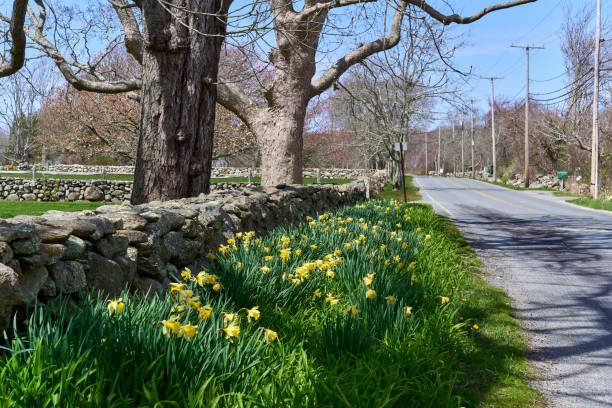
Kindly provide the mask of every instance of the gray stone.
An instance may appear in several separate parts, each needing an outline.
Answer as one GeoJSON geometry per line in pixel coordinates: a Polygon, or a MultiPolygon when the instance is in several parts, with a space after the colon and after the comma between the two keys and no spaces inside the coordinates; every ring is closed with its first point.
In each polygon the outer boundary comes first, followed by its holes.
{"type": "Polygon", "coordinates": [[[128,238],[123,236],[117,235],[108,235],[94,242],[94,246],[100,254],[107,258],[111,258],[117,255],[125,254],[125,250],[126,251],[129,244],[128,238]]]}
{"type": "Polygon", "coordinates": [[[66,240],[72,233],[72,229],[64,227],[54,226],[55,227],[37,224],[36,227],[36,231],[43,243],[60,243],[66,240]]]}
{"type": "Polygon", "coordinates": [[[38,197],[34,194],[28,193],[24,194],[23,193],[22,198],[26,201],[35,201],[37,198],[38,197]]]}
{"type": "Polygon", "coordinates": [[[34,235],[34,237],[27,239],[16,240],[11,243],[12,248],[15,255],[31,255],[36,253],[40,251],[42,241],[40,237],[34,235]]]}
{"type": "Polygon", "coordinates": [[[122,236],[126,238],[130,244],[138,243],[142,243],[147,241],[147,236],[148,235],[141,231],[129,230],[117,230],[115,233],[116,236],[122,236]]]}
{"type": "Polygon", "coordinates": [[[18,195],[13,193],[11,194],[9,194],[6,198],[6,200],[15,201],[19,201],[20,199],[18,195]]]}
{"type": "Polygon", "coordinates": [[[13,253],[12,249],[9,244],[3,241],[0,241],[0,263],[4,264],[6,265],[10,263],[13,258],[13,253]]]}
{"type": "Polygon", "coordinates": [[[126,282],[132,282],[138,278],[137,268],[137,264],[135,260],[133,260],[126,256],[117,256],[112,259],[123,269],[126,276],[126,282]]]}
{"type": "Polygon", "coordinates": [[[72,260],[77,259],[83,257],[84,254],[87,248],[86,241],[74,235],[70,235],[64,243],[66,249],[63,255],[62,259],[67,260],[72,260]]]}
{"type": "Polygon", "coordinates": [[[183,237],[182,233],[173,231],[168,233],[163,237],[162,242],[165,247],[167,252],[170,259],[176,258],[180,253],[182,248],[183,242],[183,237]]]}
{"type": "Polygon", "coordinates": [[[57,296],[57,289],[54,281],[51,277],[47,277],[46,281],[40,289],[39,294],[40,295],[47,298],[51,298],[57,296]]]}
{"type": "Polygon", "coordinates": [[[61,259],[66,250],[66,246],[61,244],[57,244],[43,243],[40,248],[41,254],[43,257],[43,264],[50,265],[55,263],[61,259]]]}
{"type": "Polygon", "coordinates": [[[19,239],[23,239],[32,237],[35,233],[35,229],[34,225],[24,224],[15,224],[9,223],[5,221],[0,221],[0,241],[10,242],[19,239]]]}
{"type": "Polygon", "coordinates": [[[136,280],[131,283],[131,290],[134,292],[138,291],[138,292],[152,295],[156,293],[162,292],[164,290],[164,286],[160,282],[156,280],[151,278],[144,277],[136,280]]]}
{"type": "Polygon", "coordinates": [[[60,261],[49,267],[49,272],[54,281],[58,291],[65,294],[68,294],[80,292],[87,288],[87,282],[84,267],[81,263],[74,261],[60,261]]]}
{"type": "Polygon", "coordinates": [[[83,195],[85,200],[92,201],[100,201],[104,200],[104,192],[100,189],[94,186],[91,186],[86,188],[83,195]]]}
{"type": "Polygon", "coordinates": [[[112,260],[103,257],[93,252],[88,252],[88,264],[89,268],[85,271],[88,286],[89,288],[101,291],[111,296],[118,296],[126,286],[127,280],[127,275],[118,263],[112,260]]]}
{"type": "Polygon", "coordinates": [[[79,199],[80,198],[80,194],[76,192],[69,192],[66,197],[67,201],[75,201],[79,199]]]}

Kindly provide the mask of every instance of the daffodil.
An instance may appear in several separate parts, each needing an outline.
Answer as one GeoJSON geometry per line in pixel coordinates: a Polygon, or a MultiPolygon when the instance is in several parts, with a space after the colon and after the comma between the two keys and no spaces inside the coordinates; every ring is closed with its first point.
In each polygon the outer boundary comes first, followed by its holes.
{"type": "Polygon", "coordinates": [[[258,306],[254,306],[253,308],[249,309],[245,309],[247,313],[247,317],[249,322],[252,317],[254,320],[258,320],[260,316],[260,311],[258,310],[258,306]]]}
{"type": "Polygon", "coordinates": [[[450,298],[449,297],[441,296],[440,295],[441,301],[442,302],[440,303],[445,304],[450,302],[450,298]]]}
{"type": "Polygon", "coordinates": [[[192,297],[193,297],[193,291],[189,289],[182,289],[180,290],[179,291],[179,295],[181,299],[188,299],[192,297]]]}
{"type": "Polygon", "coordinates": [[[264,259],[264,261],[269,262],[273,260],[274,258],[274,256],[265,256],[264,259]]]}
{"type": "Polygon", "coordinates": [[[333,305],[337,305],[335,304],[339,303],[339,299],[334,297],[334,296],[330,294],[329,293],[325,299],[325,303],[326,302],[333,306],[333,305]]]}
{"type": "Polygon", "coordinates": [[[391,295],[384,298],[388,301],[389,304],[394,305],[396,302],[396,298],[393,296],[391,295]]]}
{"type": "Polygon", "coordinates": [[[329,271],[326,271],[326,276],[331,279],[333,279],[335,276],[335,272],[331,270],[327,270],[329,271]]]}
{"type": "Polygon", "coordinates": [[[188,324],[180,327],[177,334],[178,337],[184,337],[188,340],[195,336],[197,333],[197,326],[188,324]]]}
{"type": "Polygon", "coordinates": [[[266,266],[264,266],[259,269],[264,273],[268,273],[270,272],[270,268],[266,266]]]}
{"type": "Polygon", "coordinates": [[[109,314],[110,315],[117,314],[121,314],[124,309],[124,304],[122,300],[122,298],[120,298],[116,300],[110,300],[108,301],[109,303],[107,307],[109,314]]]}
{"type": "Polygon", "coordinates": [[[225,338],[231,341],[232,341],[232,337],[238,338],[240,333],[240,328],[238,325],[234,324],[230,324],[230,325],[223,329],[222,330],[225,335],[225,338]]]}
{"type": "Polygon", "coordinates": [[[238,321],[238,315],[235,313],[230,313],[225,312],[221,313],[224,315],[224,324],[228,325],[229,324],[237,323],[238,321]]]}
{"type": "Polygon", "coordinates": [[[222,254],[227,254],[229,251],[229,247],[224,245],[220,245],[218,251],[222,254]]]}
{"type": "Polygon", "coordinates": [[[181,270],[181,277],[186,280],[192,278],[191,270],[189,268],[185,268],[182,272],[181,270]]]}
{"type": "Polygon", "coordinates": [[[478,324],[475,324],[471,327],[475,330],[479,330],[479,328],[478,324]]]}
{"type": "Polygon", "coordinates": [[[236,268],[238,268],[238,269],[243,267],[245,265],[241,262],[239,260],[236,264],[236,268]]]}
{"type": "Polygon", "coordinates": [[[430,233],[429,235],[428,233],[425,237],[426,240],[429,240],[431,237],[430,233]]]}
{"type": "Polygon", "coordinates": [[[291,250],[289,249],[284,249],[280,251],[280,258],[282,259],[283,263],[286,263],[290,256],[291,252],[291,250]]]}
{"type": "Polygon", "coordinates": [[[383,245],[380,246],[380,251],[385,251],[387,247],[387,246],[383,244],[383,245]]]}
{"type": "Polygon", "coordinates": [[[206,256],[206,258],[211,259],[209,260],[213,260],[215,259],[215,255],[213,253],[209,252],[208,252],[206,256]]]}
{"type": "Polygon", "coordinates": [[[275,341],[278,337],[278,336],[277,332],[273,331],[274,330],[264,328],[264,335],[267,342],[271,342],[275,341]]]}
{"type": "Polygon", "coordinates": [[[310,227],[315,227],[317,225],[316,221],[312,220],[314,221],[310,221],[309,224],[310,227]]]}
{"type": "Polygon", "coordinates": [[[310,245],[310,247],[313,251],[314,250],[318,249],[318,245],[314,244],[310,245]]]}
{"type": "Polygon", "coordinates": [[[402,309],[403,312],[406,317],[409,317],[411,315],[412,311],[412,307],[410,306],[404,306],[402,309]]]}
{"type": "Polygon", "coordinates": [[[347,243],[345,244],[344,245],[344,249],[346,250],[350,250],[351,246],[351,244],[347,243]]]}
{"type": "Polygon", "coordinates": [[[170,293],[173,293],[178,292],[184,288],[186,284],[182,283],[177,283],[173,282],[169,284],[170,293]]]}
{"type": "Polygon", "coordinates": [[[182,324],[175,319],[179,318],[175,316],[176,317],[172,317],[168,320],[164,320],[159,323],[162,324],[162,331],[165,336],[169,338],[171,334],[176,334],[179,330],[182,324]]]}
{"type": "Polygon", "coordinates": [[[403,244],[401,245],[403,249],[406,249],[408,246],[408,244],[404,242],[405,243],[401,243],[403,244]]]}
{"type": "Polygon", "coordinates": [[[270,252],[270,248],[268,247],[264,247],[264,251],[265,253],[269,253],[270,252]]]}
{"type": "Polygon", "coordinates": [[[199,301],[199,297],[192,297],[194,298],[186,299],[186,303],[191,307],[195,309],[197,309],[201,306],[201,302],[199,301]]]}
{"type": "Polygon", "coordinates": [[[198,309],[198,313],[201,319],[203,320],[207,320],[211,315],[213,310],[211,306],[210,305],[206,305],[198,309]]]}
{"type": "Polygon", "coordinates": [[[421,226],[420,228],[419,226],[416,230],[417,232],[421,232],[422,230],[421,226]]]}
{"type": "Polygon", "coordinates": [[[314,297],[319,298],[321,298],[322,294],[321,290],[320,289],[316,289],[313,293],[314,297]]]}
{"type": "Polygon", "coordinates": [[[300,256],[302,255],[302,251],[299,249],[298,249],[294,251],[295,256],[299,257],[300,256]]]}
{"type": "Polygon", "coordinates": [[[222,288],[221,284],[217,283],[213,285],[212,289],[217,292],[219,292],[222,288]]]}
{"type": "Polygon", "coordinates": [[[375,291],[371,289],[367,289],[366,294],[366,298],[370,299],[374,299],[376,297],[376,293],[375,291]]]}

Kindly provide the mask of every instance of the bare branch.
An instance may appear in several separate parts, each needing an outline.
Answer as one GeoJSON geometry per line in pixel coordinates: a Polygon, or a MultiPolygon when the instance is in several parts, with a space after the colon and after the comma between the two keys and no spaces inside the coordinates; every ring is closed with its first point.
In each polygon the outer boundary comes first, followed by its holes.
{"type": "Polygon", "coordinates": [[[259,108],[255,102],[234,83],[229,83],[219,82],[217,85],[217,102],[222,106],[238,116],[242,121],[251,126],[256,112],[259,108]]]}
{"type": "Polygon", "coordinates": [[[305,21],[313,15],[321,11],[330,9],[343,7],[356,4],[360,4],[374,2],[377,0],[333,0],[331,1],[318,3],[312,6],[304,8],[298,13],[297,17],[297,21],[305,21]]]}
{"type": "Polygon", "coordinates": [[[143,51],[143,41],[138,22],[131,7],[135,7],[137,5],[129,4],[123,0],[109,0],[113,7],[123,27],[125,36],[125,46],[128,52],[142,65],[143,51]]]}
{"type": "Polygon", "coordinates": [[[424,0],[408,0],[408,3],[418,7],[435,19],[446,25],[453,23],[460,24],[469,24],[478,20],[484,16],[494,11],[505,9],[537,1],[538,0],[519,0],[506,2],[491,6],[485,8],[473,15],[468,17],[463,17],[456,14],[448,15],[443,14],[428,4],[428,2],[424,0]]]}
{"type": "Polygon", "coordinates": [[[320,77],[311,84],[310,98],[321,93],[331,86],[333,82],[337,79],[352,66],[357,63],[376,53],[390,49],[399,43],[401,36],[401,28],[404,15],[407,5],[406,0],[402,0],[398,2],[389,34],[367,44],[365,44],[347,54],[341,58],[320,77]]]}
{"type": "MultiPolygon", "coordinates": [[[[112,94],[133,91],[137,90],[141,88],[141,81],[137,79],[112,81],[94,80],[79,76],[73,72],[70,65],[55,46],[44,36],[42,29],[41,19],[37,18],[32,10],[29,6],[27,10],[30,18],[34,25],[33,30],[26,30],[27,36],[41,47],[44,51],[54,62],[64,77],[72,86],[78,90],[112,94]]],[[[35,0],[39,7],[44,10],[44,6],[41,0],[35,0]]]]}
{"type": "Polygon", "coordinates": [[[24,30],[25,15],[28,1],[26,0],[15,0],[13,3],[13,7],[10,22],[10,32],[12,39],[12,43],[10,51],[11,56],[9,61],[4,61],[2,58],[0,65],[0,77],[8,76],[13,74],[23,67],[25,60],[25,52],[26,38],[24,30]]]}

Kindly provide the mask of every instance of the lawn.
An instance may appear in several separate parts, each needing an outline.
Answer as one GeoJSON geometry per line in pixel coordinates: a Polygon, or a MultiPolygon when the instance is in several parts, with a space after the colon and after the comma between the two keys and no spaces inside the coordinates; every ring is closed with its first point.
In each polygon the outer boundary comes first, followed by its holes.
{"type": "MultiPolygon", "coordinates": [[[[36,173],[37,178],[48,179],[65,179],[88,180],[102,180],[102,174],[80,174],[76,173],[72,174],[53,174],[41,172],[42,173],[36,173]]],[[[134,176],[129,174],[105,174],[105,180],[126,181],[134,181],[134,176]]],[[[248,182],[248,177],[229,177],[225,178],[211,178],[211,183],[230,182],[248,182]]],[[[0,177],[27,178],[31,179],[31,173],[18,173],[0,172],[0,177]]],[[[324,178],[320,181],[324,184],[344,184],[352,181],[355,179],[326,179],[324,178]]],[[[303,177],[303,184],[312,184],[316,183],[316,178],[310,177],[303,177]]],[[[260,182],[260,177],[253,177],[252,180],[255,184],[260,182]]]]}
{"type": "Polygon", "coordinates": [[[85,201],[67,202],[48,202],[26,201],[22,201],[0,200],[0,218],[9,218],[18,215],[41,215],[49,210],[70,211],[93,210],[100,206],[109,203],[99,202],[89,202],[85,201]]]}
{"type": "Polygon", "coordinates": [[[238,234],[218,249],[216,267],[206,271],[184,271],[167,292],[150,297],[127,296],[112,301],[90,298],[78,304],[68,297],[36,310],[26,327],[9,345],[0,366],[0,407],[132,407],[143,406],[176,407],[240,406],[249,407],[351,407],[448,407],[471,406],[518,407],[538,406],[539,395],[524,384],[532,375],[525,361],[526,346],[505,295],[479,279],[480,264],[455,226],[447,219],[436,215],[428,206],[389,200],[374,200],[345,208],[257,237],[252,233],[238,234]]]}
{"type": "MultiPolygon", "coordinates": [[[[420,201],[422,198],[419,192],[419,189],[413,185],[412,180],[412,176],[405,176],[405,180],[406,192],[407,201],[420,201]]],[[[392,184],[387,184],[379,196],[382,198],[394,199],[403,200],[403,189],[394,190],[392,184]]]]}
{"type": "Polygon", "coordinates": [[[579,205],[596,209],[612,211],[612,200],[595,199],[583,197],[578,199],[570,200],[568,202],[579,205]]]}

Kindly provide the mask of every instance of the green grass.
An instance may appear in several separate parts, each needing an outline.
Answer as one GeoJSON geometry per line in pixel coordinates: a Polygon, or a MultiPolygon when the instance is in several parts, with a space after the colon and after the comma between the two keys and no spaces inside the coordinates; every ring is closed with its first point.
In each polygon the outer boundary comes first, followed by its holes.
{"type": "Polygon", "coordinates": [[[0,218],[9,218],[18,215],[40,215],[49,210],[70,211],[93,210],[100,206],[109,203],[99,202],[88,202],[84,201],[70,202],[55,202],[20,201],[0,200],[0,218]]]}
{"type": "MultiPolygon", "coordinates": [[[[421,201],[422,197],[419,192],[419,189],[413,185],[412,176],[405,176],[405,180],[406,192],[407,201],[421,201]]],[[[392,184],[387,184],[383,190],[380,194],[380,198],[391,199],[398,199],[403,200],[403,190],[394,190],[392,184]]]]}
{"type": "Polygon", "coordinates": [[[539,395],[524,384],[532,375],[524,360],[527,346],[505,296],[479,279],[480,265],[454,224],[424,205],[380,200],[342,209],[296,225],[274,230],[270,235],[259,238],[236,237],[217,257],[219,263],[198,283],[185,276],[183,292],[145,297],[123,295],[125,311],[110,316],[104,299],[89,298],[78,304],[68,297],[35,310],[26,327],[9,343],[0,363],[0,407],[135,407],[139,406],[178,407],[240,406],[245,407],[446,407],[473,406],[517,407],[538,406],[539,395]],[[190,341],[173,334],[165,338],[160,322],[179,315],[180,325],[197,325],[197,333],[190,341]],[[224,313],[237,313],[240,334],[230,342],[221,335],[228,324],[224,313]],[[377,295],[368,299],[363,277],[374,273],[370,287],[377,295]],[[266,342],[264,327],[279,333],[276,341],[266,342]],[[248,321],[247,310],[259,306],[261,317],[248,321]],[[199,315],[207,303],[213,309],[204,321],[199,315]],[[286,262],[280,258],[285,245],[292,251],[286,262]],[[329,294],[339,301],[335,306],[326,300],[329,294]],[[215,280],[221,284],[219,292],[212,286],[215,280]],[[413,307],[408,316],[402,308],[413,307]],[[394,305],[385,297],[394,295],[394,305]]]}
{"type": "Polygon", "coordinates": [[[553,196],[562,197],[583,197],[582,195],[569,193],[562,191],[555,191],[554,193],[553,191],[553,196]]]}
{"type": "Polygon", "coordinates": [[[612,200],[595,199],[583,197],[577,199],[566,201],[568,202],[582,206],[603,210],[612,211],[612,200]]]}
{"type": "MultiPolygon", "coordinates": [[[[36,172],[37,178],[48,179],[65,179],[88,180],[102,180],[102,174],[80,174],[76,173],[72,174],[52,174],[41,172],[36,172]]],[[[105,180],[126,181],[133,181],[135,176],[127,174],[105,174],[105,180]]],[[[225,178],[211,178],[211,183],[230,182],[248,182],[248,177],[229,177],[225,178]]],[[[0,177],[25,178],[31,178],[31,173],[16,173],[0,172],[0,177]]],[[[347,184],[355,179],[323,179],[320,181],[324,184],[347,184]]],[[[303,177],[303,184],[312,184],[316,183],[316,178],[310,177],[303,177]]],[[[260,182],[260,177],[253,177],[252,180],[255,184],[260,182]]]]}

